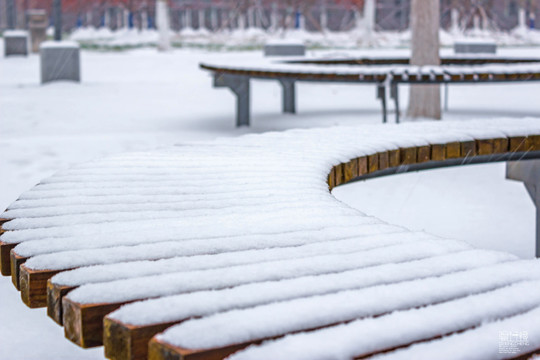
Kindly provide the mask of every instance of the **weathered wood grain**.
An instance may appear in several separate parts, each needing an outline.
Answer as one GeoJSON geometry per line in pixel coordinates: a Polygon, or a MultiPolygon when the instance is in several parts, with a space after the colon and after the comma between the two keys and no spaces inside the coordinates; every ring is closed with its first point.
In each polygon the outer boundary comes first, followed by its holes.
{"type": "Polygon", "coordinates": [[[400,165],[410,165],[416,163],[417,157],[417,148],[415,147],[409,147],[407,148],[401,148],[400,151],[400,165]]]}
{"type": "Polygon", "coordinates": [[[363,156],[358,158],[358,170],[359,176],[365,175],[368,174],[368,160],[367,156],[363,156]]]}
{"type": "Polygon", "coordinates": [[[417,147],[417,157],[416,162],[419,163],[423,163],[431,160],[431,148],[430,144],[425,146],[421,146],[417,147]]]}
{"type": "Polygon", "coordinates": [[[463,141],[460,143],[461,149],[461,156],[465,159],[476,156],[477,154],[476,147],[476,143],[473,139],[472,141],[463,141]]]}
{"type": "Polygon", "coordinates": [[[49,279],[47,282],[47,315],[51,318],[58,324],[63,326],[63,313],[62,300],[69,292],[75,288],[71,286],[61,286],[55,284],[49,279]]]}
{"type": "Polygon", "coordinates": [[[344,164],[344,179],[343,179],[345,183],[350,181],[359,176],[358,167],[358,159],[354,159],[344,164]]]}
{"type": "Polygon", "coordinates": [[[390,168],[392,168],[396,167],[400,165],[400,150],[398,149],[393,149],[395,150],[391,150],[387,151],[388,155],[389,165],[390,168]]]}
{"type": "Polygon", "coordinates": [[[335,185],[338,186],[344,183],[344,166],[343,164],[339,164],[334,167],[335,179],[335,185]]]}
{"type": "Polygon", "coordinates": [[[389,153],[386,151],[382,152],[379,152],[378,155],[378,161],[379,159],[378,165],[378,169],[380,170],[384,170],[390,167],[390,162],[389,153]]]}
{"type": "Polygon", "coordinates": [[[499,154],[508,152],[509,146],[509,142],[508,138],[497,138],[495,139],[494,140],[494,152],[495,154],[499,154]]]}
{"type": "Polygon", "coordinates": [[[103,319],[109,313],[119,308],[124,303],[100,304],[82,304],[72,301],[68,298],[64,297],[62,300],[63,312],[63,321],[65,336],[80,347],[87,348],[99,346],[103,345],[103,319]]]}
{"type": "Polygon", "coordinates": [[[34,270],[30,269],[23,264],[20,267],[20,281],[21,297],[24,303],[31,308],[47,307],[47,283],[49,279],[61,271],[43,270],[34,270]]]}
{"type": "Polygon", "coordinates": [[[14,249],[10,251],[10,259],[11,273],[12,281],[17,290],[20,290],[20,266],[25,263],[28,258],[18,255],[14,249]]]}
{"type": "Polygon", "coordinates": [[[335,186],[335,171],[333,166],[329,174],[328,175],[328,181],[327,179],[329,190],[331,191],[335,186]]]}
{"type": "Polygon", "coordinates": [[[436,161],[442,161],[446,160],[446,145],[444,144],[432,144],[431,147],[431,160],[436,161]]]}
{"type": "Polygon", "coordinates": [[[490,155],[494,153],[495,151],[494,139],[482,139],[480,140],[476,140],[476,151],[478,155],[490,155]]]}
{"type": "Polygon", "coordinates": [[[142,360],[147,359],[149,343],[153,336],[163,331],[169,327],[182,321],[179,321],[142,326],[137,326],[125,324],[119,321],[114,320],[105,316],[104,323],[104,330],[103,339],[105,352],[105,356],[109,359],[116,360],[142,360]]]}
{"type": "Polygon", "coordinates": [[[195,350],[179,348],[163,342],[153,337],[149,344],[149,348],[148,359],[153,360],[221,360],[238,351],[252,344],[259,344],[260,342],[247,343],[243,344],[233,345],[227,347],[212,349],[195,350]]]}
{"type": "Polygon", "coordinates": [[[369,155],[368,156],[368,171],[369,173],[373,173],[379,170],[379,158],[377,153],[369,155]]]}
{"type": "Polygon", "coordinates": [[[0,241],[0,264],[1,274],[4,276],[10,276],[11,274],[11,250],[18,244],[7,243],[0,241]]]}
{"type": "Polygon", "coordinates": [[[461,143],[459,142],[451,142],[446,144],[445,149],[446,150],[445,157],[447,159],[453,159],[460,158],[461,156],[461,143]]]}

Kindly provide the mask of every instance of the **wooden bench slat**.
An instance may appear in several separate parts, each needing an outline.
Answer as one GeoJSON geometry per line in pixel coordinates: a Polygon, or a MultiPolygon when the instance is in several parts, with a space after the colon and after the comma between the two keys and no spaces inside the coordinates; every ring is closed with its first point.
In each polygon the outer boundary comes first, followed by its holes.
{"type": "Polygon", "coordinates": [[[17,244],[8,243],[2,242],[0,239],[0,264],[1,274],[4,276],[10,276],[11,274],[11,251],[17,244]]]}

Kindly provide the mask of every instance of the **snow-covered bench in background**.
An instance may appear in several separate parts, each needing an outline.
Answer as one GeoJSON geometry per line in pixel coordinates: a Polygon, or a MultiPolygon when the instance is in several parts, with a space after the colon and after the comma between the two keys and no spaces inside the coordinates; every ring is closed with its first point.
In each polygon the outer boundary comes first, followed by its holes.
{"type": "Polygon", "coordinates": [[[467,83],[474,84],[505,82],[540,81],[540,59],[483,57],[463,58],[450,57],[441,59],[441,66],[408,66],[408,58],[319,59],[275,61],[262,59],[241,62],[237,59],[230,61],[224,60],[218,63],[201,63],[200,67],[213,73],[215,87],[226,87],[232,90],[237,99],[236,114],[236,126],[250,126],[250,79],[278,80],[282,87],[282,109],[284,113],[296,113],[296,96],[295,83],[300,82],[375,84],[377,88],[377,98],[381,100],[383,121],[387,122],[387,91],[394,102],[396,123],[399,123],[399,84],[455,84],[467,83]]]}
{"type": "Polygon", "coordinates": [[[540,260],[520,260],[511,254],[471,248],[468,244],[390,225],[337,201],[327,189],[357,179],[395,171],[482,162],[540,158],[540,119],[484,121],[411,123],[402,125],[376,125],[288,131],[189,144],[156,151],[119,155],[79,165],[54,175],[19,197],[3,214],[0,243],[2,274],[11,275],[28,307],[48,307],[48,315],[65,328],[66,337],[83,348],[104,345],[106,356],[113,359],[145,359],[149,351],[153,359],[220,359],[234,353],[232,359],[298,359],[359,358],[376,354],[391,358],[452,358],[456,351],[464,352],[470,360],[499,357],[499,331],[527,331],[528,339],[507,357],[530,355],[540,350],[540,260]]]}

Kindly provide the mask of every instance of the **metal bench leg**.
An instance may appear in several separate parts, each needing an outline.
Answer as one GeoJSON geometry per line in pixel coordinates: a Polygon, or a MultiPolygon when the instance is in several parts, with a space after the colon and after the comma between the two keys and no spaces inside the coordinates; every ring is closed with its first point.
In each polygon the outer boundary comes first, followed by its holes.
{"type": "Polygon", "coordinates": [[[214,87],[227,87],[235,94],[237,99],[236,122],[237,127],[250,125],[250,80],[248,76],[224,74],[214,74],[214,87]]]}
{"type": "Polygon", "coordinates": [[[387,115],[386,96],[386,89],[384,84],[378,84],[377,87],[377,99],[381,99],[382,109],[382,113],[383,123],[387,123],[387,115]]]}
{"type": "Polygon", "coordinates": [[[399,92],[398,85],[397,83],[393,83],[391,84],[390,93],[390,98],[394,100],[395,108],[395,121],[396,123],[400,123],[400,117],[399,98],[399,92]]]}
{"type": "Polygon", "coordinates": [[[528,160],[524,161],[507,162],[506,173],[506,178],[523,182],[536,208],[536,243],[535,256],[540,259],[540,160],[528,160]]]}
{"type": "Polygon", "coordinates": [[[293,114],[296,113],[296,100],[295,81],[287,79],[278,79],[282,87],[282,111],[285,113],[289,113],[293,114]]]}

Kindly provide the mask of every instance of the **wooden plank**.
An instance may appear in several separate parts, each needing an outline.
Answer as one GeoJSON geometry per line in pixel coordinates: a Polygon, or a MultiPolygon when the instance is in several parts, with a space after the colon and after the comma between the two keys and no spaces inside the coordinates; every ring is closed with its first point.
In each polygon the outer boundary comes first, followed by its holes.
{"type": "Polygon", "coordinates": [[[426,146],[421,146],[417,147],[417,157],[416,161],[417,163],[421,163],[426,162],[431,160],[431,156],[430,152],[431,148],[429,145],[424,145],[426,146]]]}
{"type": "Polygon", "coordinates": [[[63,313],[62,300],[67,294],[76,287],[68,286],[62,286],[53,284],[49,279],[47,282],[47,315],[53,319],[57,324],[62,325],[63,323],[63,313]]]}
{"type": "Polygon", "coordinates": [[[33,270],[28,268],[23,264],[20,268],[20,273],[19,280],[20,278],[21,297],[24,303],[31,308],[38,308],[47,306],[47,283],[49,279],[61,271],[43,270],[33,270]]]}
{"type": "Polygon", "coordinates": [[[354,159],[344,164],[343,168],[344,170],[344,182],[346,183],[359,176],[358,169],[358,159],[354,159]]]}
{"type": "Polygon", "coordinates": [[[527,151],[528,146],[527,139],[525,136],[519,136],[515,137],[510,137],[509,140],[509,151],[512,152],[523,152],[527,151]]]}
{"type": "Polygon", "coordinates": [[[11,250],[18,244],[7,243],[0,241],[0,264],[1,274],[4,276],[10,276],[11,274],[11,261],[10,256],[11,250]]]}
{"type": "Polygon", "coordinates": [[[531,150],[534,151],[540,151],[540,135],[533,135],[528,138],[530,138],[530,142],[531,150]]]}
{"type": "Polygon", "coordinates": [[[444,161],[446,158],[446,149],[445,151],[446,145],[444,144],[432,144],[431,147],[431,159],[434,161],[444,161]]]}
{"type": "Polygon", "coordinates": [[[11,220],[11,219],[0,218],[0,232],[2,229],[2,225],[7,222],[11,220]]]}
{"type": "Polygon", "coordinates": [[[379,152],[378,155],[379,162],[378,165],[379,170],[384,170],[390,167],[390,163],[389,154],[386,150],[385,152],[379,152]]]}
{"type": "Polygon", "coordinates": [[[12,281],[17,290],[20,290],[20,266],[29,258],[21,256],[16,253],[14,249],[10,252],[11,275],[12,281]]]}
{"type": "Polygon", "coordinates": [[[447,143],[445,147],[446,151],[445,158],[447,159],[451,159],[460,158],[461,156],[461,143],[459,142],[449,142],[451,143],[447,143]]]}
{"type": "Polygon", "coordinates": [[[389,160],[389,167],[394,168],[394,167],[398,167],[400,164],[400,151],[399,149],[395,149],[393,150],[387,151],[389,160]]]}
{"type": "Polygon", "coordinates": [[[196,350],[185,349],[165,343],[153,337],[149,344],[149,350],[148,359],[153,360],[221,360],[251,344],[259,344],[260,342],[248,343],[228,346],[228,347],[212,349],[196,350]]]}
{"type": "Polygon", "coordinates": [[[335,177],[334,168],[332,168],[328,176],[327,183],[328,181],[328,185],[330,192],[335,186],[335,177]]]}
{"type": "Polygon", "coordinates": [[[338,186],[344,183],[344,177],[343,164],[339,164],[339,165],[334,166],[335,180],[335,186],[338,186]]]}
{"type": "Polygon", "coordinates": [[[413,164],[416,162],[417,158],[417,148],[415,147],[410,147],[408,148],[401,148],[400,151],[400,164],[403,165],[408,165],[413,164]]]}
{"type": "Polygon", "coordinates": [[[141,326],[129,325],[105,316],[104,323],[104,330],[103,339],[105,354],[106,358],[114,360],[145,360],[148,356],[149,341],[157,334],[172,326],[182,321],[179,321],[141,326]]]}
{"type": "Polygon", "coordinates": [[[84,304],[77,303],[72,301],[68,298],[64,297],[62,300],[63,312],[63,323],[66,338],[78,345],[84,348],[94,347],[103,345],[103,319],[109,313],[119,308],[123,303],[84,304]]]}
{"type": "Polygon", "coordinates": [[[368,174],[368,160],[367,156],[364,156],[357,159],[358,161],[358,170],[359,176],[365,175],[368,174]]]}
{"type": "Polygon", "coordinates": [[[368,172],[371,173],[376,172],[379,168],[379,160],[377,152],[376,154],[374,154],[368,155],[368,172]]]}
{"type": "Polygon", "coordinates": [[[509,146],[509,142],[508,138],[497,138],[493,140],[494,142],[494,153],[499,154],[508,152],[509,146]]]}
{"type": "Polygon", "coordinates": [[[461,157],[467,158],[476,156],[476,143],[473,139],[472,141],[463,141],[460,143],[461,149],[461,157]]]}
{"type": "Polygon", "coordinates": [[[494,139],[482,139],[480,140],[476,140],[476,150],[478,155],[490,155],[494,153],[494,139]]]}

